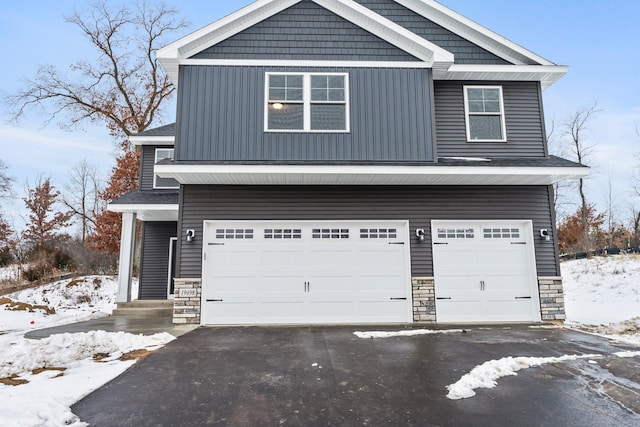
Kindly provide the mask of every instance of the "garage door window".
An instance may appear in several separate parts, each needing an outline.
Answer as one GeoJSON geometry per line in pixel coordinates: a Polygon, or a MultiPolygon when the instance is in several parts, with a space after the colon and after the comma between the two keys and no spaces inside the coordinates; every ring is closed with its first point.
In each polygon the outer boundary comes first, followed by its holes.
{"type": "Polygon", "coordinates": [[[301,229],[264,229],[264,239],[301,239],[302,235],[301,229]]]}
{"type": "Polygon", "coordinates": [[[373,228],[369,229],[360,229],[360,238],[365,239],[393,239],[397,238],[397,229],[393,228],[388,229],[384,228],[373,228]]]}
{"type": "Polygon", "coordinates": [[[473,239],[475,236],[474,229],[462,228],[439,228],[437,231],[438,238],[459,239],[473,239]]]}
{"type": "Polygon", "coordinates": [[[312,229],[312,239],[349,239],[349,229],[329,229],[323,228],[321,229],[312,229]]]}
{"type": "Polygon", "coordinates": [[[216,229],[216,239],[253,239],[254,229],[216,229]]]}
{"type": "Polygon", "coordinates": [[[507,239],[514,238],[520,238],[520,230],[517,228],[484,228],[483,231],[484,238],[491,239],[499,239],[503,238],[507,239]]]}

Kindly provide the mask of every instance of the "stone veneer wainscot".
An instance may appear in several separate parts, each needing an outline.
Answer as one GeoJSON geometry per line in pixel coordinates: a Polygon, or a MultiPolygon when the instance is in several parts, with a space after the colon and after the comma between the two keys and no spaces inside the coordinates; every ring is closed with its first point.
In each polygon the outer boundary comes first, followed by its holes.
{"type": "Polygon", "coordinates": [[[201,279],[186,279],[174,278],[175,289],[175,293],[173,315],[173,324],[182,324],[199,325],[201,322],[201,279]]]}

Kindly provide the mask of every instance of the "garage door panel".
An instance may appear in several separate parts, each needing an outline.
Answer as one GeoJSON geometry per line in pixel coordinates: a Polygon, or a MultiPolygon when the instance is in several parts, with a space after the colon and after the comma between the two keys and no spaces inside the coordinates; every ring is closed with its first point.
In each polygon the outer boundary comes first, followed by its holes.
{"type": "Polygon", "coordinates": [[[530,222],[522,221],[432,221],[432,231],[434,235],[433,250],[436,303],[436,317],[439,322],[535,321],[540,319],[533,247],[533,235],[530,222]]]}
{"type": "Polygon", "coordinates": [[[224,296],[223,310],[213,311],[204,309],[203,322],[207,324],[226,323],[302,323],[407,322],[411,317],[411,303],[408,299],[392,302],[391,297],[404,298],[410,293],[410,274],[406,223],[358,223],[325,222],[319,223],[245,222],[234,223],[205,223],[205,239],[210,239],[211,229],[226,230],[219,236],[251,235],[253,239],[224,241],[224,245],[206,246],[203,280],[203,295],[224,296]],[[210,259],[222,253],[223,257],[210,259]],[[401,244],[389,245],[390,241],[401,244]]]}

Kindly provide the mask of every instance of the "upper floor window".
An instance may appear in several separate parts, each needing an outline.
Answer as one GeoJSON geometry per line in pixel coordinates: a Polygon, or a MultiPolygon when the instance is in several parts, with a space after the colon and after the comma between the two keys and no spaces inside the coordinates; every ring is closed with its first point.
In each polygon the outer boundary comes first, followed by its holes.
{"type": "Polygon", "coordinates": [[[498,86],[464,86],[464,93],[466,120],[467,138],[468,142],[506,142],[506,131],[502,87],[498,86]]]}
{"type": "Polygon", "coordinates": [[[344,73],[266,73],[266,107],[265,130],[283,132],[349,132],[348,105],[348,75],[344,73]]]}
{"type": "MultiPolygon", "coordinates": [[[[154,169],[154,178],[153,189],[175,189],[179,188],[179,183],[175,179],[171,178],[164,178],[160,177],[156,174],[154,169]]],[[[167,159],[173,159],[174,153],[174,149],[162,148],[156,148],[155,153],[155,160],[154,165],[162,160],[167,159]]]]}

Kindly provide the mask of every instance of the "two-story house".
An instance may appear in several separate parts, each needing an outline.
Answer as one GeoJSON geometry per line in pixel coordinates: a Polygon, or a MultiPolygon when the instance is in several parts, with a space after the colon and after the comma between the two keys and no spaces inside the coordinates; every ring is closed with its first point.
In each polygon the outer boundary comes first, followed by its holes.
{"type": "Polygon", "coordinates": [[[548,154],[541,93],[568,71],[431,0],[260,0],[161,49],[156,55],[178,89],[176,124],[144,132],[131,139],[142,151],[140,189],[112,203],[109,209],[123,213],[119,302],[131,299],[131,269],[136,218],[143,226],[139,299],[173,299],[175,323],[222,324],[412,322],[532,322],[564,319],[564,309],[555,226],[552,183],[587,175],[588,168],[548,154]]]}

